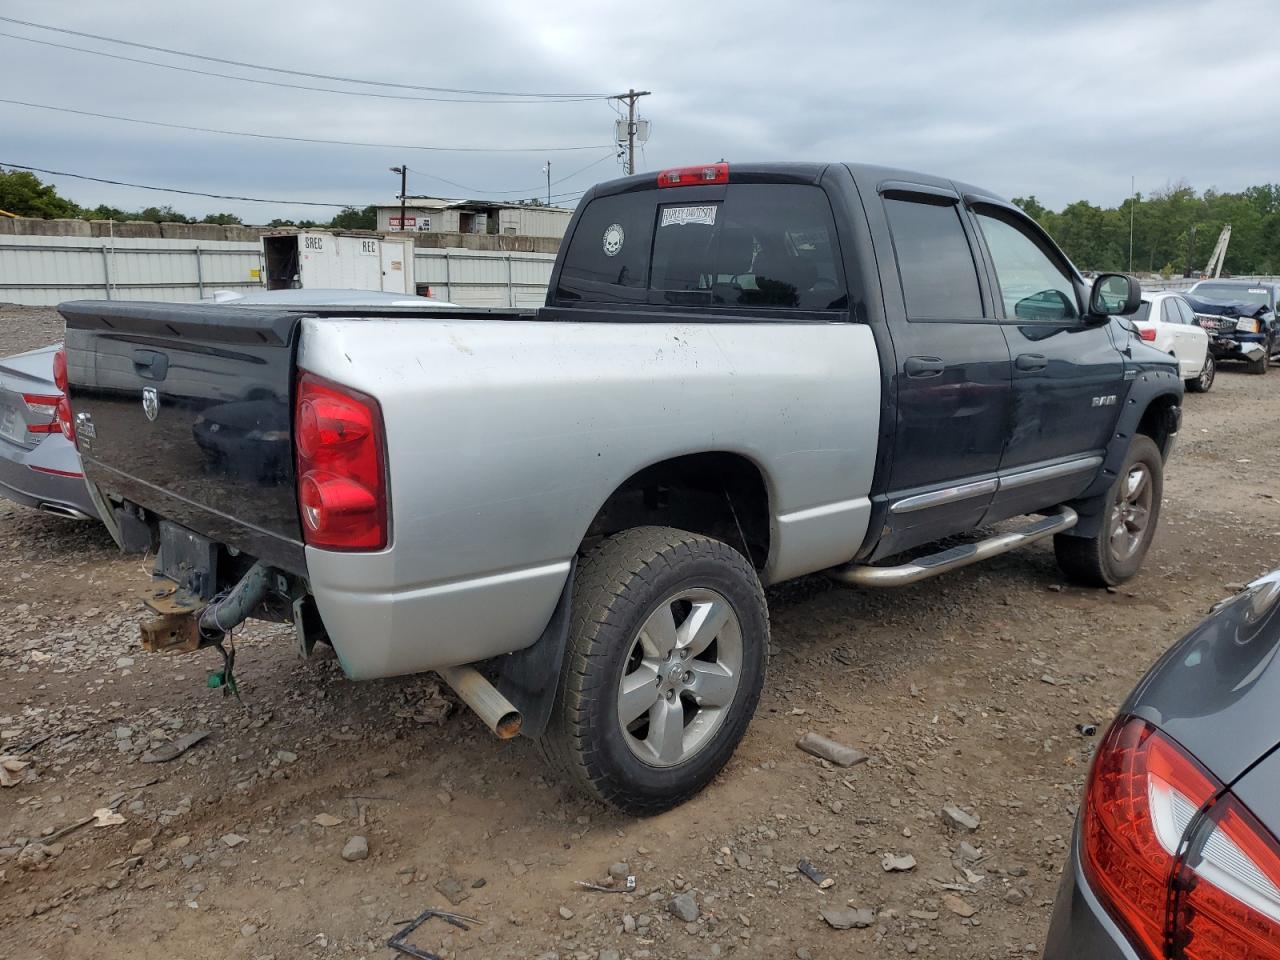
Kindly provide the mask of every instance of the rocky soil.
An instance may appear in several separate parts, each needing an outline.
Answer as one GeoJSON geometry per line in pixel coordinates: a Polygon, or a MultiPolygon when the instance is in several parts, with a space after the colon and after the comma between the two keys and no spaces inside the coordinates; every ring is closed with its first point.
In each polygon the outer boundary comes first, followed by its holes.
{"type": "MultiPolygon", "coordinates": [[[[1280,448],[1255,425],[1280,422],[1280,380],[1223,370],[1210,395],[1188,397],[1183,434],[1169,467],[1161,528],[1142,575],[1116,592],[1081,590],[1061,580],[1048,544],[896,592],[859,592],[813,577],[770,591],[775,651],[762,707],[738,753],[711,788],[678,810],[645,821],[623,817],[567,792],[541,765],[527,741],[498,743],[429,676],[352,684],[331,658],[298,659],[288,629],[255,626],[236,636],[242,702],[205,685],[218,655],[144,656],[136,641],[147,563],[118,553],[103,530],[0,503],[0,754],[18,758],[0,791],[0,956],[31,958],[390,958],[386,938],[429,906],[475,918],[465,930],[431,919],[414,934],[415,943],[451,958],[651,958],[1017,957],[1038,955],[1093,745],[1078,725],[1103,725],[1149,663],[1235,585],[1280,564],[1280,448]],[[867,763],[838,769],[794,746],[810,730],[864,750],[867,763]],[[207,730],[209,735],[170,762],[145,762],[165,745],[207,730]]],[[[37,346],[58,336],[50,311],[0,309],[0,353],[37,346]]]]}

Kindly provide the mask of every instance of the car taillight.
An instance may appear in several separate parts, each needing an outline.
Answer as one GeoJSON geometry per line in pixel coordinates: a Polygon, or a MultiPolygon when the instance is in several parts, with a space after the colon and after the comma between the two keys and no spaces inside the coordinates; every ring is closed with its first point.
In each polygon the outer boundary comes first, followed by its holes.
{"type": "Polygon", "coordinates": [[[1156,332],[1154,328],[1139,328],[1139,336],[1144,341],[1154,341],[1156,338],[1156,332]]]}
{"type": "Polygon", "coordinates": [[[1280,956],[1280,848],[1275,839],[1237,799],[1229,794],[1211,809],[1192,835],[1177,881],[1175,944],[1180,950],[1175,956],[1205,960],[1245,958],[1252,960],[1272,960],[1280,956]]]}
{"type": "Polygon", "coordinates": [[[56,413],[58,425],[64,437],[78,446],[78,441],[71,406],[68,398],[64,396],[58,401],[56,413]]]}
{"type": "Polygon", "coordinates": [[[61,347],[54,353],[52,365],[54,382],[61,395],[56,399],[54,415],[58,427],[66,438],[78,446],[73,416],[68,395],[68,371],[65,347],[61,347]]]}
{"type": "Polygon", "coordinates": [[[721,162],[712,164],[667,169],[659,172],[656,185],[661,188],[703,184],[728,184],[729,174],[729,163],[721,162]]]}
{"type": "Polygon", "coordinates": [[[1122,718],[1115,723],[1100,746],[1089,776],[1081,825],[1082,865],[1093,889],[1144,957],[1193,960],[1280,959],[1280,853],[1273,838],[1213,776],[1171,739],[1141,719],[1122,718]],[[1189,845],[1183,840],[1194,821],[1197,825],[1189,845]]]}
{"type": "Polygon", "coordinates": [[[27,425],[27,432],[34,434],[46,434],[59,432],[60,426],[58,415],[58,406],[63,398],[59,396],[30,394],[23,394],[22,398],[30,412],[39,417],[44,418],[45,422],[31,424],[27,425]]]}
{"type": "Polygon", "coordinates": [[[68,388],[68,372],[65,347],[61,347],[54,353],[52,366],[54,381],[59,391],[65,395],[68,388]]]}
{"type": "Polygon", "coordinates": [[[342,550],[379,550],[388,544],[389,530],[381,411],[375,399],[353,390],[326,381],[306,372],[299,378],[295,411],[295,436],[299,504],[305,541],[313,546],[342,550]]]}

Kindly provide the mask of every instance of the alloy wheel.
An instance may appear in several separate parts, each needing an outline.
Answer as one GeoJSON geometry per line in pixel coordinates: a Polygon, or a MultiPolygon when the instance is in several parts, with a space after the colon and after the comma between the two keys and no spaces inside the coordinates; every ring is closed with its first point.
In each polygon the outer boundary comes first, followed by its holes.
{"type": "Polygon", "coordinates": [[[744,662],[741,624],[730,603],[719,593],[706,588],[683,589],[660,602],[642,625],[632,643],[618,685],[617,717],[627,746],[638,759],[652,766],[669,767],[689,759],[713,739],[729,712],[738,690],[744,662]]]}
{"type": "Polygon", "coordinates": [[[1212,355],[1207,355],[1200,375],[1198,379],[1201,392],[1207,392],[1210,388],[1213,382],[1215,374],[1215,364],[1212,355]]]}
{"type": "Polygon", "coordinates": [[[1146,464],[1139,462],[1131,466],[1119,485],[1111,514],[1110,547],[1113,557],[1119,561],[1126,561],[1141,547],[1150,520],[1153,491],[1151,472],[1146,464]]]}

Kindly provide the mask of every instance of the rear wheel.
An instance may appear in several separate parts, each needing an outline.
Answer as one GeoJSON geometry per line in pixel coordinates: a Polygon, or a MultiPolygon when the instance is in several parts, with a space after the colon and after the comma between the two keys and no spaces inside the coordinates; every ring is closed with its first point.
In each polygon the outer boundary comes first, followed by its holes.
{"type": "Polygon", "coordinates": [[[1212,385],[1216,374],[1216,365],[1212,354],[1207,352],[1201,373],[1196,377],[1186,381],[1186,388],[1192,392],[1203,393],[1208,392],[1212,385]]]}
{"type": "Polygon", "coordinates": [[[541,747],[550,761],[596,797],[634,815],[654,814],[678,805],[706,786],[726,763],[740,741],[755,710],[763,684],[769,629],[763,590],[754,569],[740,553],[722,542],[671,528],[643,526],[608,538],[580,564],[574,587],[570,641],[555,708],[541,747]]]}
{"type": "Polygon", "coordinates": [[[1055,537],[1055,552],[1060,568],[1071,579],[1089,586],[1112,586],[1128,580],[1138,572],[1152,540],[1158,521],[1162,496],[1163,460],[1155,443],[1146,435],[1135,435],[1124,464],[1106,497],[1105,515],[1099,532],[1093,537],[1074,537],[1061,533],[1055,537]]]}

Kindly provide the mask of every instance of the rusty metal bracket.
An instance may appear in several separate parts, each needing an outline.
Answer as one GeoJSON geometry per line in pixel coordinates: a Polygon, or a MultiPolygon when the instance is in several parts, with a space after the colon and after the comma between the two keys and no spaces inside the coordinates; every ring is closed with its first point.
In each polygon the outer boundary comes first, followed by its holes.
{"type": "Polygon", "coordinates": [[[144,605],[158,616],[139,624],[142,646],[145,651],[166,654],[192,652],[209,643],[200,636],[197,615],[206,603],[200,598],[183,589],[174,580],[156,575],[143,597],[144,605]]]}
{"type": "Polygon", "coordinates": [[[194,614],[167,614],[144,621],[140,625],[141,645],[146,652],[167,654],[191,652],[199,649],[202,645],[197,619],[194,614]]]}
{"type": "Polygon", "coordinates": [[[176,582],[169,578],[161,576],[153,576],[151,588],[147,590],[143,597],[144,604],[152,611],[162,616],[184,615],[196,613],[206,605],[206,601],[184,589],[176,582]]]}
{"type": "Polygon", "coordinates": [[[439,955],[406,942],[407,938],[423,923],[432,918],[439,918],[464,931],[470,930],[468,924],[481,924],[480,920],[429,908],[405,925],[387,941],[387,947],[418,960],[441,960],[439,955]]]}

